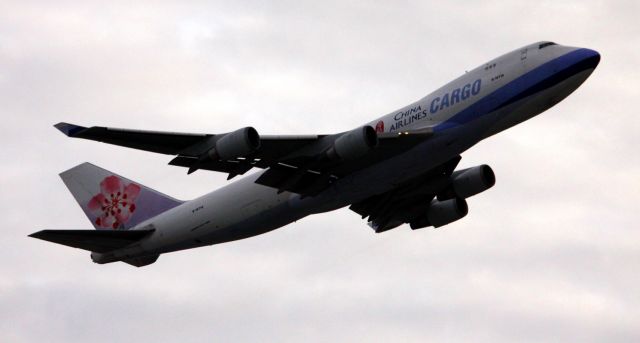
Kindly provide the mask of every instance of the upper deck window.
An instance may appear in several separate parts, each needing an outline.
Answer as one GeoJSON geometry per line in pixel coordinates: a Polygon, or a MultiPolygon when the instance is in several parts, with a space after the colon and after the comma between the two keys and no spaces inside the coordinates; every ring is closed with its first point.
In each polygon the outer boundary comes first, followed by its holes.
{"type": "Polygon", "coordinates": [[[538,48],[541,49],[542,49],[548,46],[557,45],[556,43],[552,42],[546,42],[541,44],[540,44],[538,48]]]}

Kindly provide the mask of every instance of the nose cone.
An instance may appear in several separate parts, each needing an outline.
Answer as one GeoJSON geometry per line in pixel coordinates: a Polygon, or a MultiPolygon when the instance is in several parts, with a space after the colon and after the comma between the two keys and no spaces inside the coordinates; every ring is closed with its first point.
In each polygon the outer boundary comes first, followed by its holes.
{"type": "Polygon", "coordinates": [[[594,69],[596,68],[600,61],[600,55],[597,51],[584,48],[586,49],[582,49],[584,58],[582,62],[581,63],[586,67],[590,69],[594,69]]]}

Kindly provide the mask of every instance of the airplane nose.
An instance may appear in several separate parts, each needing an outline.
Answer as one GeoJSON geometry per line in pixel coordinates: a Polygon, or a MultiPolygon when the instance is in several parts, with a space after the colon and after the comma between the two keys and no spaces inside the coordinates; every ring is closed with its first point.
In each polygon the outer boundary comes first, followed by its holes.
{"type": "Polygon", "coordinates": [[[600,55],[597,51],[589,49],[583,49],[584,51],[583,55],[584,57],[582,62],[587,68],[591,69],[595,69],[596,67],[599,63],[600,59],[600,55]]]}

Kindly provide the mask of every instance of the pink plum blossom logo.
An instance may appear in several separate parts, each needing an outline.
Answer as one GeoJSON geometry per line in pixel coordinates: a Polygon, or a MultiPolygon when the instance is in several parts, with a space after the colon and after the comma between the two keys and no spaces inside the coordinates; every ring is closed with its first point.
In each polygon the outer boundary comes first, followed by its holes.
{"type": "Polygon", "coordinates": [[[135,201],[141,190],[140,186],[133,183],[125,184],[121,179],[113,175],[103,179],[100,184],[100,193],[96,194],[88,203],[88,209],[96,216],[95,223],[96,227],[118,229],[129,220],[134,211],[136,210],[135,201]]]}

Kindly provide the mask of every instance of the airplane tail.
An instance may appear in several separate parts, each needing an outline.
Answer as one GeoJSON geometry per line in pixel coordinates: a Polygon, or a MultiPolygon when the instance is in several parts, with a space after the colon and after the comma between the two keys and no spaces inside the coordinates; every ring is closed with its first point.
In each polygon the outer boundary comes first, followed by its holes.
{"type": "Polygon", "coordinates": [[[89,163],[83,163],[60,174],[63,181],[96,229],[128,230],[143,221],[179,205],[181,201],[129,180],[123,177],[89,163]]]}

